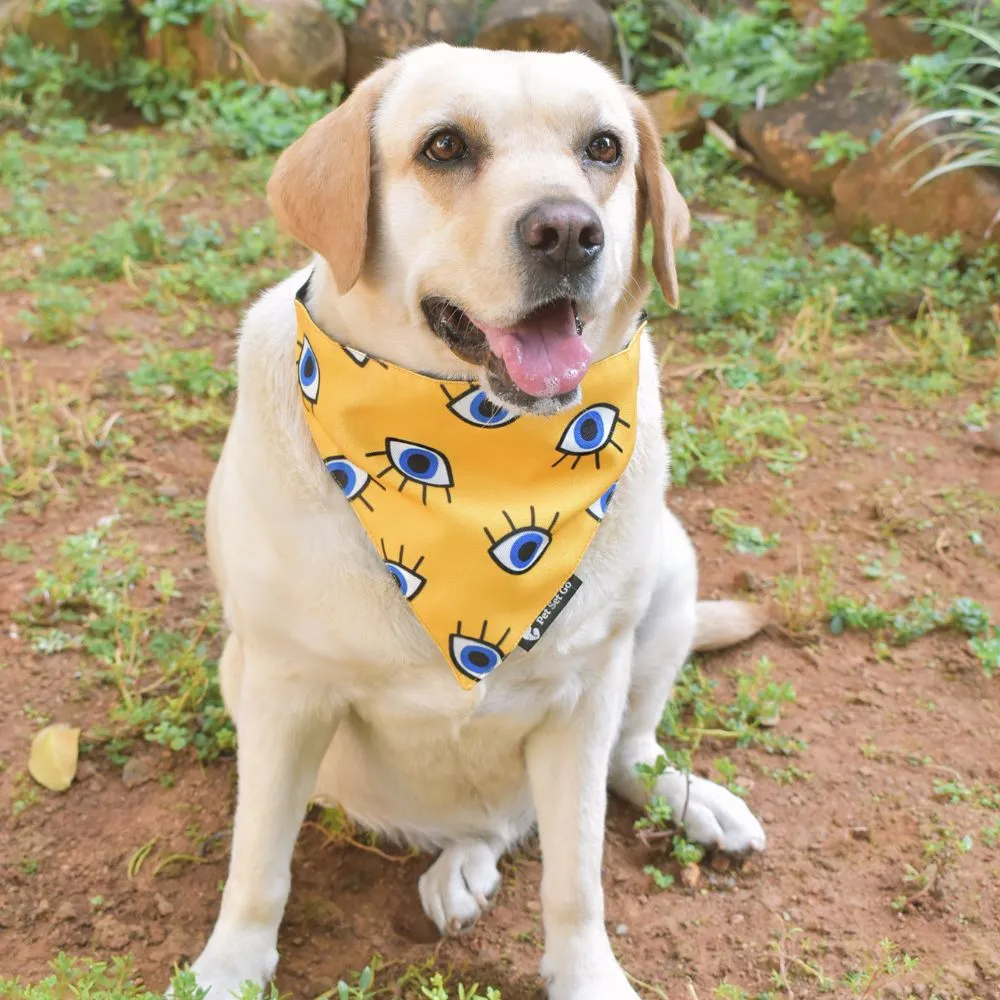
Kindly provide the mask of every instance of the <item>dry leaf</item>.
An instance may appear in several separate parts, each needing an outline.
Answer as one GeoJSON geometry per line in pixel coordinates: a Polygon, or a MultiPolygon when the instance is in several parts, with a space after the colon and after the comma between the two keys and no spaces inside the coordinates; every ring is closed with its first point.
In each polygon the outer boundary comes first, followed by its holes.
{"type": "Polygon", "coordinates": [[[53,791],[64,791],[69,788],[76,774],[78,760],[80,729],[64,724],[53,724],[38,732],[32,742],[28,765],[29,774],[42,786],[53,791]]]}

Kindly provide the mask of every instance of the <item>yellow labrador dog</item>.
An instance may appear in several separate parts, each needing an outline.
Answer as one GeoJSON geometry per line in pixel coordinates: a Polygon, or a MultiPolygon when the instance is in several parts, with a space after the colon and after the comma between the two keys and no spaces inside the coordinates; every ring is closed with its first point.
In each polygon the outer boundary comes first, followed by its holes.
{"type": "MultiPolygon", "coordinates": [[[[664,505],[668,466],[653,345],[640,337],[634,449],[610,508],[579,566],[585,585],[531,650],[517,649],[479,685],[463,689],[420,624],[310,436],[296,361],[296,295],[324,335],[363,358],[481,386],[490,406],[529,421],[577,405],[586,369],[632,342],[648,287],[640,257],[641,230],[652,223],[654,273],[668,300],[677,303],[675,249],[688,233],[689,213],[662,161],[659,134],[640,100],[603,68],[583,55],[496,52],[432,45],[385,64],[281,156],[267,190],[279,223],[316,254],[310,266],[270,290],[248,311],[238,347],[239,391],[236,413],[208,496],[209,549],[229,632],[221,664],[222,691],[238,730],[238,796],[230,868],[216,926],[193,971],[214,1000],[246,981],[263,984],[276,973],[278,929],[289,892],[292,847],[310,797],[333,800],[367,826],[439,853],[419,882],[421,905],[443,934],[467,927],[486,910],[499,885],[499,857],[537,826],[543,858],[544,972],[551,1000],[637,1000],[606,936],[601,877],[607,787],[639,807],[649,793],[636,771],[661,755],[655,732],[677,673],[691,649],[717,648],[749,637],[763,624],[755,608],[738,602],[696,602],[696,561],[688,537],[664,505]]],[[[763,829],[743,802],[709,780],[668,771],[654,785],[694,841],[736,854],[765,848],[763,829]]]]}

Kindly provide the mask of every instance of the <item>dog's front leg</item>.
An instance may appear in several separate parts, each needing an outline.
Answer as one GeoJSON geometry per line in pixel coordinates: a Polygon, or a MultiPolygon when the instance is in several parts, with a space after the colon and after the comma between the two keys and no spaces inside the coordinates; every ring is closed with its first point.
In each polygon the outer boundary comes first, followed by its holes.
{"type": "MultiPolygon", "coordinates": [[[[607,799],[606,786],[610,754],[624,706],[633,637],[616,637],[609,661],[599,668],[598,676],[584,680],[584,692],[570,713],[552,713],[526,741],[526,762],[538,822],[543,864],[541,892],[545,943],[542,971],[549,983],[549,1000],[638,1000],[611,949],[604,923],[604,902],[601,873],[607,799]]],[[[607,656],[608,645],[600,651],[607,656]]]]}
{"type": "Polygon", "coordinates": [[[342,713],[310,685],[281,678],[288,675],[280,658],[244,645],[244,665],[236,710],[238,738],[238,792],[229,871],[215,928],[204,950],[193,966],[199,985],[210,990],[208,1000],[223,1000],[243,983],[265,984],[273,975],[278,961],[277,942],[278,930],[290,888],[292,852],[319,767],[342,713]]]}

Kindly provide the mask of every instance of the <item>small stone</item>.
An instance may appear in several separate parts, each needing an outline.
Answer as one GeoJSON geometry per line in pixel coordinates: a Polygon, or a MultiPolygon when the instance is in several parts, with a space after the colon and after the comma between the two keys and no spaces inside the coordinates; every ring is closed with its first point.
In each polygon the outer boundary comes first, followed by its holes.
{"type": "Polygon", "coordinates": [[[846,493],[850,493],[856,490],[856,485],[849,481],[839,481],[835,487],[839,492],[846,493]]]}
{"type": "Polygon", "coordinates": [[[696,863],[688,863],[681,868],[680,875],[680,882],[688,889],[696,889],[701,879],[701,869],[696,863]]]}
{"type": "Polygon", "coordinates": [[[57,909],[55,915],[55,921],[59,923],[76,920],[78,915],[75,905],[69,901],[65,901],[57,909]]]}
{"type": "Polygon", "coordinates": [[[871,842],[872,838],[870,828],[866,826],[857,826],[850,829],[850,834],[853,839],[871,842]]]}
{"type": "Polygon", "coordinates": [[[125,925],[111,915],[102,915],[95,920],[94,927],[94,944],[98,949],[113,952],[119,952],[126,948],[129,942],[129,932],[125,925]]]}
{"type": "Polygon", "coordinates": [[[162,917],[168,917],[174,913],[176,907],[160,894],[155,895],[155,906],[158,914],[162,917]]]}
{"type": "Polygon", "coordinates": [[[616,936],[621,937],[625,937],[629,935],[629,928],[627,924],[622,923],[617,925],[615,929],[616,936]]]}
{"type": "Polygon", "coordinates": [[[136,787],[150,781],[154,775],[154,765],[152,760],[148,757],[129,758],[122,770],[122,782],[128,788],[136,787]]]}
{"type": "Polygon", "coordinates": [[[179,487],[176,484],[167,482],[159,485],[156,492],[159,497],[166,498],[175,498],[179,495],[180,491],[179,487]]]}
{"type": "Polygon", "coordinates": [[[724,873],[730,870],[732,864],[732,860],[727,854],[717,851],[712,856],[710,862],[711,868],[717,872],[724,873]]]}

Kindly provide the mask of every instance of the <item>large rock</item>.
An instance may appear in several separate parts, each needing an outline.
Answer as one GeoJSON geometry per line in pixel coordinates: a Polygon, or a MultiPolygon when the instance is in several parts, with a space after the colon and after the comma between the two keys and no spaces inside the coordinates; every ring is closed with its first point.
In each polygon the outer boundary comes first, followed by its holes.
{"type": "MultiPolygon", "coordinates": [[[[187,76],[193,83],[214,79],[235,79],[251,77],[251,72],[241,55],[240,48],[232,43],[232,36],[238,33],[238,24],[228,6],[220,3],[201,16],[196,17],[187,25],[167,25],[154,33],[147,19],[143,21],[143,46],[146,59],[164,66],[172,72],[187,76]]],[[[135,8],[140,8],[145,0],[129,0],[135,8]]]]}
{"type": "Polygon", "coordinates": [[[35,0],[0,0],[0,38],[10,32],[25,33],[35,45],[47,47],[63,54],[69,54],[75,49],[81,62],[85,62],[102,71],[112,70],[125,57],[139,52],[141,45],[138,20],[125,4],[119,12],[108,12],[94,25],[89,19],[73,18],[70,14],[56,13],[42,15],[38,14],[41,4],[35,0]]]}
{"type": "Polygon", "coordinates": [[[346,84],[352,87],[376,68],[383,60],[429,42],[440,41],[461,44],[470,41],[475,30],[477,12],[475,0],[368,0],[355,23],[346,28],[347,53],[346,84]]]}
{"type": "Polygon", "coordinates": [[[888,8],[877,6],[867,9],[860,19],[865,26],[871,42],[874,54],[879,58],[900,62],[909,60],[912,56],[930,54],[934,52],[936,47],[930,35],[916,28],[916,19],[908,16],[900,15],[892,15],[886,12],[888,8]]]}
{"type": "Polygon", "coordinates": [[[644,100],[652,115],[662,136],[680,132],[686,132],[701,127],[703,123],[700,113],[701,99],[695,96],[685,95],[674,89],[670,89],[644,94],[644,100]]]}
{"type": "Polygon", "coordinates": [[[263,18],[246,18],[243,23],[240,42],[256,74],[266,81],[323,90],[344,80],[346,65],[346,46],[343,28],[318,0],[249,0],[247,6],[264,14],[263,18]]]}
{"type": "Polygon", "coordinates": [[[560,52],[583,51],[616,70],[621,70],[615,34],[610,15],[596,0],[495,0],[476,39],[476,45],[487,49],[560,52]]]}
{"type": "Polygon", "coordinates": [[[947,134],[947,125],[939,121],[920,126],[894,146],[895,138],[928,111],[911,106],[900,113],[882,138],[872,149],[845,168],[834,183],[835,214],[841,225],[851,230],[886,225],[912,234],[925,233],[938,239],[959,232],[965,249],[970,252],[991,243],[1000,245],[1000,177],[997,172],[975,169],[963,169],[942,176],[915,190],[910,189],[928,172],[940,164],[946,156],[945,148],[934,146],[915,152],[929,140],[947,134]]]}
{"type": "Polygon", "coordinates": [[[888,62],[872,60],[844,66],[803,96],[775,106],[745,113],[739,120],[739,132],[742,140],[754,153],[763,171],[776,182],[805,196],[831,200],[833,182],[847,166],[846,158],[829,166],[822,166],[824,151],[810,146],[825,133],[848,133],[853,139],[867,144],[876,141],[908,101],[895,66],[888,62]]]}

